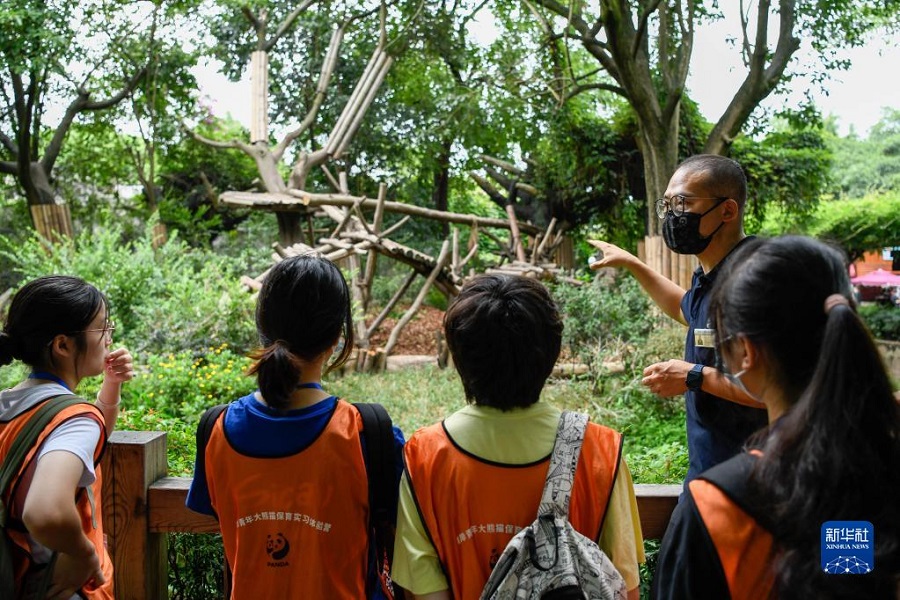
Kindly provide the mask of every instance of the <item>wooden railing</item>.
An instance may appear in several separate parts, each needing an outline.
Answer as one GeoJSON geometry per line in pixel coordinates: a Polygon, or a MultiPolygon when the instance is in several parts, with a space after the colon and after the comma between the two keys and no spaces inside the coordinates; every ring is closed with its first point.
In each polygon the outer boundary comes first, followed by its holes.
{"type": "MultiPolygon", "coordinates": [[[[103,521],[115,570],[116,600],[158,600],[167,597],[167,573],[166,534],[175,532],[204,533],[218,533],[218,524],[213,518],[195,513],[186,508],[185,501],[192,478],[167,476],[166,434],[162,432],[130,431],[116,431],[111,436],[102,467],[104,479],[103,502],[103,521]]],[[[639,485],[635,486],[644,539],[658,539],[662,537],[681,490],[681,485],[639,485]]]]}

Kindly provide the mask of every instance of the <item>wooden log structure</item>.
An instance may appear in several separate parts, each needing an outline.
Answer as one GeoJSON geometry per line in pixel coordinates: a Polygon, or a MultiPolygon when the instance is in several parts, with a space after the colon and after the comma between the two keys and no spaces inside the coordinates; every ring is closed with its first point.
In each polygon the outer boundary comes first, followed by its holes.
{"type": "MultiPolygon", "coordinates": [[[[108,545],[114,565],[115,592],[117,600],[160,600],[168,597],[167,578],[166,535],[170,533],[218,533],[218,522],[213,517],[194,513],[184,505],[192,481],[191,477],[169,477],[166,473],[166,434],[162,432],[132,431],[115,431],[110,437],[102,468],[104,474],[103,507],[104,528],[108,537],[108,545]]],[[[634,484],[643,535],[645,539],[661,539],[682,490],[682,485],[660,485],[634,484]]]]}
{"type": "MultiPolygon", "coordinates": [[[[301,210],[305,207],[344,206],[352,206],[361,198],[359,205],[362,209],[377,209],[378,200],[364,197],[336,194],[327,194],[311,193],[298,190],[287,190],[283,193],[243,192],[234,191],[222,193],[219,197],[221,203],[228,206],[274,210],[301,210]]],[[[466,214],[441,211],[393,201],[385,201],[382,209],[390,212],[433,219],[449,223],[506,229],[511,227],[508,219],[481,217],[466,214]]],[[[528,223],[518,223],[520,231],[534,236],[542,230],[528,223]]]]}

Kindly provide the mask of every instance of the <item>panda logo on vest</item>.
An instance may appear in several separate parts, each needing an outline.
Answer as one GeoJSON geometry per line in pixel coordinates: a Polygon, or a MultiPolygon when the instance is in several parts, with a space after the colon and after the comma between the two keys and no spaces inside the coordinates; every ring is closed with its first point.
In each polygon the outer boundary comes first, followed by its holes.
{"type": "Polygon", "coordinates": [[[289,562],[285,559],[290,550],[290,545],[288,541],[281,532],[274,535],[267,535],[266,550],[267,555],[273,560],[267,561],[267,566],[272,567],[284,567],[289,566],[289,562]]]}

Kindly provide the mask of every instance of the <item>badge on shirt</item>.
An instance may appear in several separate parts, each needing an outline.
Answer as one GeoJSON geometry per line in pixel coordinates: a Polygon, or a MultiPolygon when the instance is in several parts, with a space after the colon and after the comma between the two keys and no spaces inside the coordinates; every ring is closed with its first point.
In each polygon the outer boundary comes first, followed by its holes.
{"type": "Polygon", "coordinates": [[[695,346],[697,347],[715,349],[715,329],[704,329],[696,328],[694,330],[695,346]]]}

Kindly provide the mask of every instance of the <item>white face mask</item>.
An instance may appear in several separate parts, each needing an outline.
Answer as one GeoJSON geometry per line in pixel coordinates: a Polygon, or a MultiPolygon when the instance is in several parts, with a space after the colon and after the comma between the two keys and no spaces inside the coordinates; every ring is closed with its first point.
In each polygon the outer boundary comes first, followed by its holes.
{"type": "Polygon", "coordinates": [[[723,376],[736,387],[740,389],[748,395],[753,401],[763,404],[764,402],[756,396],[750,392],[740,378],[744,374],[746,373],[746,369],[741,370],[738,372],[733,374],[728,372],[727,368],[723,364],[722,370],[723,376]]]}

